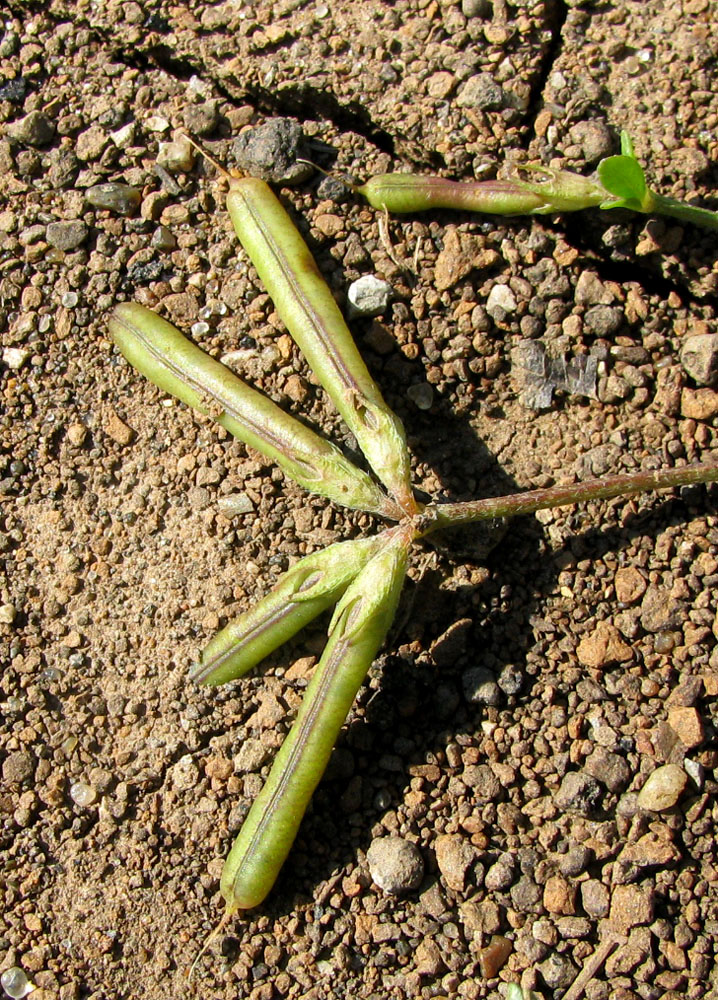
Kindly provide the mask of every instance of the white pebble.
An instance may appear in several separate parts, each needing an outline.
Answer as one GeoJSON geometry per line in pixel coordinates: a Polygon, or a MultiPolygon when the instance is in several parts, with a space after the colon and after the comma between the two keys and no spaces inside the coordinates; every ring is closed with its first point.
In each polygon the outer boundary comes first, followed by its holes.
{"type": "Polygon", "coordinates": [[[97,790],[92,786],[83,782],[75,782],[70,789],[70,795],[75,804],[83,808],[89,807],[94,804],[97,798],[97,790]]]}
{"type": "Polygon", "coordinates": [[[14,605],[10,604],[5,604],[0,606],[0,623],[10,625],[14,622],[16,614],[16,609],[14,605]]]}
{"type": "Polygon", "coordinates": [[[234,493],[220,498],[218,504],[220,511],[224,516],[229,518],[238,515],[248,514],[254,512],[254,504],[247,494],[243,493],[234,493]]]}
{"type": "Polygon", "coordinates": [[[15,1000],[19,1000],[35,990],[35,985],[29,981],[23,969],[16,966],[8,969],[4,970],[0,976],[0,984],[7,995],[15,1000]]]}
{"type": "Polygon", "coordinates": [[[514,294],[511,288],[505,284],[498,284],[493,286],[488,296],[486,304],[486,311],[494,320],[501,317],[496,315],[500,311],[504,313],[511,313],[515,311],[518,305],[514,294]]]}
{"type": "Polygon", "coordinates": [[[174,788],[178,790],[188,790],[195,787],[199,780],[200,774],[199,769],[191,754],[186,754],[181,757],[171,769],[171,778],[174,788]]]}
{"type": "Polygon", "coordinates": [[[161,133],[167,131],[171,125],[165,118],[158,116],[151,116],[145,120],[144,124],[147,129],[151,131],[161,133]]]}
{"type": "Polygon", "coordinates": [[[348,293],[349,311],[350,315],[378,316],[384,312],[388,305],[393,293],[391,285],[373,275],[364,275],[349,286],[348,293]]]}
{"type": "Polygon", "coordinates": [[[119,148],[124,148],[131,145],[134,139],[135,127],[135,122],[130,122],[115,131],[110,133],[110,140],[119,148]]]}
{"type": "Polygon", "coordinates": [[[188,88],[191,92],[207,98],[211,95],[211,88],[209,84],[196,75],[190,77],[188,84],[188,88]]]}
{"type": "Polygon", "coordinates": [[[646,782],[639,792],[637,798],[637,803],[640,808],[660,812],[671,808],[676,805],[686,786],[688,779],[686,772],[679,766],[675,764],[668,764],[658,768],[650,774],[646,782]]]}
{"type": "Polygon", "coordinates": [[[15,370],[19,370],[30,356],[31,352],[22,348],[8,347],[3,350],[3,363],[9,368],[15,370]]]}
{"type": "Polygon", "coordinates": [[[194,149],[186,138],[181,137],[171,142],[160,143],[157,158],[157,163],[172,173],[188,172],[192,168],[195,157],[194,149]]]}

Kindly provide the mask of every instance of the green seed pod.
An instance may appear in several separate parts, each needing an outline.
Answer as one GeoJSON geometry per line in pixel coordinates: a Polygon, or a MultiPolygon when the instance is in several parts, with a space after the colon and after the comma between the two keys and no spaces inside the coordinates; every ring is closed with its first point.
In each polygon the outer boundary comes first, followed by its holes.
{"type": "Polygon", "coordinates": [[[224,866],[220,886],[229,913],[259,905],[271,889],[290,850],[311,797],[327,765],[332,749],[357,693],[393,619],[406,570],[413,529],[403,525],[383,533],[383,547],[356,577],[338,604],[330,625],[327,646],[315,670],[294,723],[276,757],[265,785],[254,802],[224,866]]]}
{"type": "Polygon", "coordinates": [[[200,661],[192,670],[191,677],[199,683],[214,686],[236,679],[244,674],[325,610],[334,605],[351,581],[381,547],[382,536],[339,542],[300,560],[283,575],[274,590],[219,632],[203,650],[200,661]]]}
{"type": "Polygon", "coordinates": [[[525,181],[516,176],[506,179],[458,182],[439,177],[396,173],[377,175],[355,189],[375,208],[398,214],[417,212],[433,209],[453,209],[508,216],[542,214],[560,211],[571,211],[600,204],[607,194],[604,189],[579,175],[535,165],[528,165],[522,169],[539,171],[544,175],[541,181],[525,181]]]}
{"type": "Polygon", "coordinates": [[[155,384],[205,415],[210,415],[234,436],[277,463],[285,473],[310,491],[323,495],[341,504],[396,519],[399,512],[368,475],[356,467],[334,446],[310,430],[267,398],[246,384],[227,368],[207,355],[171,324],[137,303],[124,303],[115,308],[109,325],[112,338],[129,362],[155,384]]]}
{"type": "Polygon", "coordinates": [[[410,459],[401,422],[385,402],[357,349],[346,323],[306,244],[283,207],[266,183],[256,178],[231,178],[227,206],[236,233],[269,293],[281,318],[354,435],[374,471],[403,509],[412,515],[417,509],[410,483],[410,459]]]}

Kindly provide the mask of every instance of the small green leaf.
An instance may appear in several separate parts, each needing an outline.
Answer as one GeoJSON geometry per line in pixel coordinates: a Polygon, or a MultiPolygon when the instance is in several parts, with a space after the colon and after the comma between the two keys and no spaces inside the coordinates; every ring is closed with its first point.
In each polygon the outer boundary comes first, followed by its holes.
{"type": "Polygon", "coordinates": [[[601,183],[612,194],[621,200],[627,207],[641,209],[646,195],[647,187],[643,170],[639,163],[628,155],[618,155],[609,157],[601,161],[598,166],[598,172],[601,183]]]}
{"type": "Polygon", "coordinates": [[[540,1000],[539,995],[531,990],[522,988],[521,986],[515,983],[509,985],[506,994],[506,1000],[540,1000]]]}
{"type": "Polygon", "coordinates": [[[621,141],[621,151],[622,155],[635,159],[636,159],[633,142],[627,131],[622,130],[620,139],[621,141]]]}

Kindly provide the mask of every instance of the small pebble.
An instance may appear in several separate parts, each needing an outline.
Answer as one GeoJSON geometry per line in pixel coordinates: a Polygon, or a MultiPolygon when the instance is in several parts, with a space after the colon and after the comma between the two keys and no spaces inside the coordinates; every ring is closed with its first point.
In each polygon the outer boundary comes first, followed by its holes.
{"type": "Polygon", "coordinates": [[[588,309],[584,316],[584,327],[597,336],[606,337],[617,332],[623,324],[624,316],[622,308],[598,305],[588,309]]]}
{"type": "Polygon", "coordinates": [[[479,860],[479,851],[467,840],[460,836],[452,834],[438,836],[435,847],[437,863],[445,883],[450,889],[461,892],[464,890],[470,869],[479,860]]]}
{"type": "Polygon", "coordinates": [[[576,886],[558,874],[548,877],[544,887],[543,903],[548,913],[570,915],[575,913],[576,886]]]}
{"type": "Polygon", "coordinates": [[[126,446],[131,443],[134,437],[134,432],[114,411],[110,411],[103,428],[106,433],[116,442],[122,446],[126,446]]]}
{"type": "Polygon", "coordinates": [[[367,852],[367,861],[371,876],[376,885],[389,894],[396,895],[414,890],[420,885],[424,874],[424,863],[421,853],[415,844],[397,837],[380,837],[373,840],[367,852]]]}
{"type": "Polygon", "coordinates": [[[702,421],[709,421],[718,414],[718,392],[710,388],[704,387],[693,390],[685,387],[681,394],[681,415],[687,418],[702,421]]]}
{"type": "Polygon", "coordinates": [[[430,410],[433,404],[433,387],[428,383],[419,383],[409,387],[406,392],[407,396],[419,410],[426,411],[430,410]]]}
{"type": "Polygon", "coordinates": [[[159,226],[153,234],[151,241],[152,246],[162,251],[172,251],[176,246],[176,239],[170,230],[164,226],[159,226]]]}
{"type": "Polygon", "coordinates": [[[134,122],[130,122],[108,135],[110,139],[118,148],[124,148],[132,145],[136,127],[134,122]]]}
{"type": "Polygon", "coordinates": [[[629,662],[633,657],[632,648],[624,642],[617,628],[608,622],[603,621],[599,623],[594,631],[582,639],[577,648],[576,653],[579,662],[585,666],[595,669],[602,669],[611,664],[629,662]]]}
{"type": "Polygon", "coordinates": [[[183,136],[169,143],[160,143],[157,159],[157,163],[172,173],[185,173],[191,171],[195,158],[195,151],[188,139],[183,136]]]}
{"type": "Polygon", "coordinates": [[[206,101],[198,105],[189,105],[184,112],[184,121],[187,128],[192,135],[202,137],[212,135],[220,121],[219,109],[215,101],[206,101]]]}
{"type": "Polygon", "coordinates": [[[10,625],[14,622],[16,615],[16,607],[12,604],[8,603],[0,606],[0,623],[10,625]]]}
{"type": "Polygon", "coordinates": [[[682,345],[680,355],[681,363],[686,373],[700,385],[704,386],[712,384],[718,375],[718,334],[697,334],[686,338],[682,345]]]}
{"type": "Polygon", "coordinates": [[[217,503],[221,513],[228,518],[235,516],[253,513],[255,509],[252,501],[246,493],[235,493],[221,497],[217,503]]]}
{"type": "Polygon", "coordinates": [[[99,160],[107,145],[109,140],[106,132],[100,126],[91,126],[90,128],[80,133],[77,137],[75,145],[75,154],[79,160],[87,162],[93,162],[99,160]]]}
{"type": "Polygon", "coordinates": [[[504,319],[505,315],[515,312],[518,307],[516,298],[511,288],[505,284],[495,284],[489,293],[486,303],[486,311],[496,322],[500,322],[504,319]]]}
{"type": "Polygon", "coordinates": [[[465,698],[472,703],[495,707],[501,704],[502,695],[493,673],[484,667],[477,667],[465,671],[462,678],[462,684],[465,698]]]}
{"type": "Polygon", "coordinates": [[[367,316],[377,316],[382,314],[390,302],[393,292],[392,285],[372,275],[364,275],[352,283],[349,287],[347,295],[349,304],[349,317],[358,315],[367,316]]]}
{"type": "Polygon", "coordinates": [[[516,875],[514,858],[510,855],[506,854],[501,856],[488,870],[485,877],[485,888],[491,892],[501,891],[512,885],[516,875]]]}
{"type": "Polygon", "coordinates": [[[617,570],[614,580],[614,584],[617,600],[623,604],[629,605],[634,603],[642,597],[645,592],[647,585],[645,578],[637,568],[633,567],[622,567],[617,570]]]}
{"type": "Polygon", "coordinates": [[[585,764],[586,772],[604,784],[612,792],[619,793],[628,785],[632,776],[632,771],[628,763],[625,759],[599,745],[587,758],[585,764]]]}
{"type": "Polygon", "coordinates": [[[572,811],[587,815],[591,814],[601,801],[602,797],[601,787],[596,779],[587,774],[581,772],[571,771],[565,775],[558,790],[554,796],[556,805],[563,811],[572,811]]]}
{"type": "Polygon", "coordinates": [[[486,979],[494,978],[505,964],[513,950],[513,942],[504,936],[494,935],[487,946],[479,951],[479,962],[482,976],[486,979]]]}
{"type": "Polygon", "coordinates": [[[552,951],[538,967],[540,973],[547,987],[552,990],[565,989],[572,983],[578,974],[578,970],[570,958],[552,951]]]}
{"type": "Polygon", "coordinates": [[[87,429],[84,424],[77,422],[72,422],[67,429],[67,437],[71,444],[76,447],[81,447],[86,439],[87,433],[87,429]]]}
{"type": "Polygon", "coordinates": [[[671,808],[676,805],[687,785],[688,777],[684,770],[676,764],[666,764],[653,771],[639,792],[637,798],[637,802],[640,808],[660,812],[671,808]]]}
{"type": "Polygon", "coordinates": [[[619,933],[625,934],[633,927],[648,924],[653,920],[655,904],[655,888],[648,883],[638,885],[619,885],[614,887],[611,898],[610,916],[611,922],[619,933]]]}
{"type": "Polygon", "coordinates": [[[462,0],[461,5],[461,10],[465,17],[470,18],[485,18],[490,15],[492,9],[490,0],[462,0]]]}
{"type": "Polygon", "coordinates": [[[647,632],[660,633],[670,629],[680,627],[683,619],[683,608],[666,587],[650,585],[645,593],[641,605],[641,625],[647,632]]]}
{"type": "Polygon", "coordinates": [[[30,351],[23,348],[9,347],[4,349],[2,354],[3,362],[7,367],[13,370],[20,370],[31,355],[30,351]]]}
{"type": "Polygon", "coordinates": [[[237,772],[242,773],[249,773],[258,771],[268,759],[270,755],[270,750],[263,744],[261,740],[254,738],[247,738],[243,742],[239,751],[234,759],[234,767],[237,772]]]}
{"type": "Polygon", "coordinates": [[[296,161],[308,156],[305,146],[304,134],[298,122],[288,118],[274,118],[262,125],[246,129],[235,140],[233,149],[238,167],[252,175],[273,183],[298,184],[309,178],[313,172],[311,164],[296,161]]]}
{"type": "Polygon", "coordinates": [[[77,806],[84,808],[92,806],[97,801],[97,791],[93,786],[83,782],[76,782],[70,788],[70,796],[77,806]]]}
{"type": "Polygon", "coordinates": [[[592,306],[601,304],[610,305],[614,300],[615,296],[605,283],[601,280],[596,272],[590,270],[582,272],[577,281],[575,293],[575,302],[580,305],[592,306]]]}
{"type": "Polygon", "coordinates": [[[23,969],[17,966],[14,966],[3,971],[0,977],[0,984],[7,995],[15,1000],[19,1000],[35,990],[35,985],[29,981],[23,969]]]}
{"type": "Polygon", "coordinates": [[[585,911],[588,915],[597,918],[602,918],[608,915],[610,904],[609,890],[599,879],[588,879],[580,884],[581,898],[582,904],[585,911]]]}
{"type": "Polygon", "coordinates": [[[430,938],[424,938],[417,946],[414,955],[414,963],[417,974],[431,978],[439,976],[446,968],[437,944],[430,938]]]}
{"type": "Polygon", "coordinates": [[[65,251],[76,249],[87,239],[89,232],[87,225],[81,220],[59,221],[48,225],[46,235],[47,240],[50,245],[60,250],[65,251]]]}
{"type": "Polygon", "coordinates": [[[68,308],[73,308],[77,305],[79,301],[79,297],[77,293],[73,291],[74,292],[67,292],[62,296],[61,303],[63,307],[68,308]]]}
{"type": "Polygon", "coordinates": [[[24,751],[13,751],[5,759],[2,766],[2,777],[5,782],[20,784],[28,779],[33,775],[35,768],[35,761],[31,753],[24,751]]]}
{"type": "Polygon", "coordinates": [[[170,126],[170,124],[168,120],[160,116],[151,116],[144,121],[144,125],[148,130],[153,132],[162,133],[168,130],[170,126]]]}
{"type": "Polygon", "coordinates": [[[191,789],[195,787],[199,780],[200,774],[199,769],[194,759],[191,754],[184,754],[173,766],[170,771],[172,784],[174,788],[181,791],[191,789]]]}
{"type": "Polygon", "coordinates": [[[584,160],[590,164],[596,163],[603,158],[608,156],[613,152],[614,142],[611,130],[605,123],[599,120],[589,119],[578,123],[571,128],[570,135],[572,142],[580,146],[582,151],[584,160]]]}
{"type": "Polygon", "coordinates": [[[25,77],[17,77],[8,81],[0,86],[0,100],[22,105],[26,94],[28,85],[25,77]]]}
{"type": "Polygon", "coordinates": [[[506,664],[502,669],[498,677],[497,683],[502,691],[507,695],[511,696],[519,693],[524,683],[524,675],[519,666],[512,664],[506,664]]]}
{"type": "Polygon", "coordinates": [[[136,188],[129,185],[113,182],[108,182],[95,185],[87,189],[85,197],[89,204],[97,208],[116,212],[122,215],[130,215],[139,207],[141,200],[141,192],[136,188]]]}
{"type": "Polygon", "coordinates": [[[477,108],[484,111],[496,111],[501,109],[505,102],[505,93],[490,73],[481,73],[469,78],[459,92],[456,102],[458,107],[477,108]]]}
{"type": "Polygon", "coordinates": [[[24,144],[35,147],[45,146],[52,142],[55,135],[55,125],[42,113],[38,111],[32,111],[19,121],[7,126],[7,132],[10,137],[24,144]]]}
{"type": "Polygon", "coordinates": [[[700,745],[704,742],[705,734],[703,723],[700,713],[693,707],[674,706],[668,710],[668,723],[684,746],[691,749],[700,745]]]}

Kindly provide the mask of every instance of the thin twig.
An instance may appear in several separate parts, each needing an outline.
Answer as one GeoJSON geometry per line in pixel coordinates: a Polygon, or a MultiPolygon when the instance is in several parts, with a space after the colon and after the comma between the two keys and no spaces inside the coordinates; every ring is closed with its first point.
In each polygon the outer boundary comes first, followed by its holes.
{"type": "Polygon", "coordinates": [[[389,212],[385,210],[384,215],[379,215],[377,220],[380,239],[387,254],[394,264],[402,271],[406,271],[407,267],[406,263],[400,260],[397,256],[391,241],[388,229],[389,212]]]}
{"type": "Polygon", "coordinates": [[[626,937],[616,935],[609,935],[599,945],[591,957],[586,963],[564,995],[562,1000],[578,1000],[583,994],[587,985],[595,976],[615,947],[626,943],[626,937]]]}

